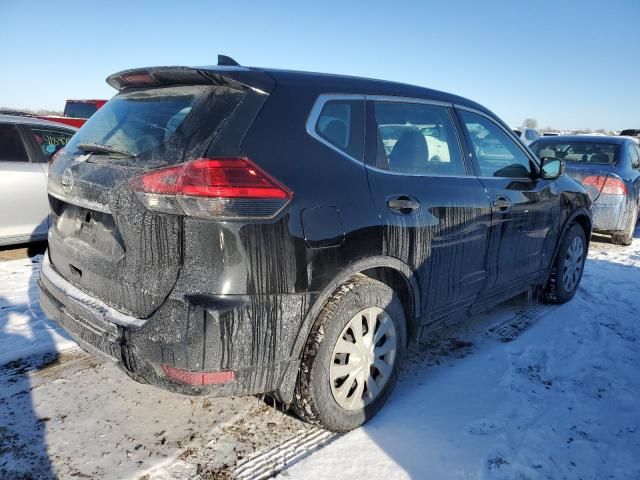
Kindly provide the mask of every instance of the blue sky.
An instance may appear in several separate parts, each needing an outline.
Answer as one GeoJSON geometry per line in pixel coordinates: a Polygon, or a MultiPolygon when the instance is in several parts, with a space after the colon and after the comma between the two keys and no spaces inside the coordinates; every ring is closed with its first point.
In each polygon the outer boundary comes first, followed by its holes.
{"type": "Polygon", "coordinates": [[[103,80],[110,74],[125,68],[154,65],[198,65],[215,63],[217,53],[226,53],[245,65],[323,71],[387,79],[430,87],[462,95],[484,104],[512,125],[518,125],[527,117],[537,118],[540,128],[549,125],[559,128],[627,128],[640,126],[640,0],[560,1],[383,1],[262,2],[146,1],[65,1],[0,0],[0,37],[2,69],[0,107],[62,109],[66,98],[108,98],[115,93],[103,80]]]}

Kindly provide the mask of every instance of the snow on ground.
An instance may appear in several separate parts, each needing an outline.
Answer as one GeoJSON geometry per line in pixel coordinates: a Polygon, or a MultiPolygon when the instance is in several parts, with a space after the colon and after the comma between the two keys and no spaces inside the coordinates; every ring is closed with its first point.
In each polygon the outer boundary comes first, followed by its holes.
{"type": "Polygon", "coordinates": [[[40,257],[0,263],[0,478],[143,478],[147,480],[224,477],[234,471],[243,479],[265,478],[262,474],[291,467],[280,474],[283,479],[359,478],[392,480],[405,478],[436,479],[601,478],[640,479],[640,231],[631,247],[617,247],[601,241],[593,243],[580,291],[568,305],[548,307],[518,299],[439,333],[413,350],[395,394],[379,415],[362,428],[342,436],[323,434],[253,398],[192,399],[133,382],[114,366],[82,353],[57,326],[44,318],[37,304],[37,281],[40,257]]]}
{"type": "Polygon", "coordinates": [[[255,397],[216,399],[194,398],[178,395],[132,381],[113,364],[93,357],[81,351],[56,323],[46,319],[39,307],[37,283],[42,255],[28,259],[0,262],[0,480],[67,478],[142,478],[149,480],[192,478],[199,474],[206,478],[218,478],[243,456],[281,443],[308,427],[300,421],[269,407],[255,397]]]}
{"type": "Polygon", "coordinates": [[[454,339],[461,348],[440,357],[425,358],[408,367],[405,377],[383,411],[364,427],[343,436],[282,474],[282,478],[308,479],[335,478],[400,479],[404,478],[437,479],[527,479],[531,478],[640,479],[640,247],[640,235],[636,234],[633,246],[618,247],[601,243],[593,243],[580,290],[574,299],[566,305],[540,310],[539,315],[525,316],[523,324],[534,323],[518,336],[518,322],[505,328],[490,328],[504,312],[504,307],[446,333],[445,338],[454,339]]]}
{"type": "Polygon", "coordinates": [[[54,322],[45,318],[39,306],[38,280],[42,255],[31,258],[0,262],[0,365],[25,357],[52,352],[64,352],[77,346],[61,328],[54,322]]]}

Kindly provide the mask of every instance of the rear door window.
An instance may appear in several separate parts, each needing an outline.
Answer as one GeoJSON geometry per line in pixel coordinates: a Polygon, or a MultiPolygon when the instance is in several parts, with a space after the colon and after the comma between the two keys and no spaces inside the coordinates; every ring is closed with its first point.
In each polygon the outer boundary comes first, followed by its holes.
{"type": "Polygon", "coordinates": [[[531,176],[532,170],[531,161],[521,147],[501,128],[494,122],[483,116],[469,111],[461,110],[460,114],[468,132],[477,160],[481,176],[488,177],[527,178],[531,176]]]}
{"type": "Polygon", "coordinates": [[[320,139],[353,158],[361,161],[363,156],[364,125],[364,104],[363,100],[329,100],[324,105],[315,125],[315,133],[320,139]]]}
{"type": "Polygon", "coordinates": [[[466,171],[454,125],[449,109],[445,107],[427,104],[375,101],[373,103],[377,134],[377,149],[374,167],[399,173],[423,175],[446,176],[456,176],[465,175],[466,171]]]}
{"type": "Polygon", "coordinates": [[[74,132],[46,127],[39,127],[31,126],[30,130],[36,143],[40,149],[45,160],[50,161],[53,156],[62,148],[66,146],[71,137],[73,136],[74,132]]]}
{"type": "Polygon", "coordinates": [[[29,158],[19,131],[15,125],[0,124],[0,162],[29,162],[29,158]]]}

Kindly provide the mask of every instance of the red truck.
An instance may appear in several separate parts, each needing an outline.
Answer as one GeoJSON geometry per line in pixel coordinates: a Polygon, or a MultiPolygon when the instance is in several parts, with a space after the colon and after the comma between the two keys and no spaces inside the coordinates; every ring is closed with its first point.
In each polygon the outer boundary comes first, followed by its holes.
{"type": "Polygon", "coordinates": [[[78,128],[82,126],[91,115],[105,104],[107,100],[101,100],[93,99],[91,100],[67,100],[66,102],[63,116],[38,116],[38,118],[65,124],[78,128]]]}

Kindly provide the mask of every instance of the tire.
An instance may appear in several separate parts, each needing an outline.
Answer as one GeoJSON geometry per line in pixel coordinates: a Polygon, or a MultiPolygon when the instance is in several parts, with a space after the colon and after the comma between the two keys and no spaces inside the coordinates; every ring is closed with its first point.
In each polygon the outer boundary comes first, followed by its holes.
{"type": "Polygon", "coordinates": [[[575,295],[582,277],[587,251],[587,246],[585,233],[582,227],[578,224],[574,222],[569,228],[563,238],[555,260],[554,261],[548,282],[543,291],[544,299],[549,303],[561,304],[567,302],[575,295]],[[580,258],[576,258],[578,251],[578,246],[581,246],[580,258]]]}
{"type": "Polygon", "coordinates": [[[392,289],[384,283],[359,274],[337,288],[318,316],[305,345],[292,405],[293,409],[303,420],[335,432],[345,432],[360,426],[375,415],[385,403],[395,386],[406,347],[406,320],[401,302],[392,289]],[[363,339],[358,342],[353,329],[359,324],[363,339]],[[351,372],[342,379],[340,375],[346,370],[351,372]],[[372,342],[377,334],[381,335],[376,344],[372,342]],[[370,329],[366,325],[376,325],[370,329]],[[387,349],[385,355],[380,354],[387,349]],[[353,373],[357,368],[359,373],[353,373]]]}
{"type": "Polygon", "coordinates": [[[627,246],[632,243],[633,237],[638,219],[638,206],[636,205],[633,210],[630,217],[629,224],[625,230],[621,233],[617,234],[612,234],[612,242],[616,245],[620,245],[627,246]]]}

